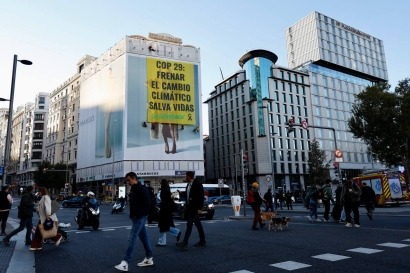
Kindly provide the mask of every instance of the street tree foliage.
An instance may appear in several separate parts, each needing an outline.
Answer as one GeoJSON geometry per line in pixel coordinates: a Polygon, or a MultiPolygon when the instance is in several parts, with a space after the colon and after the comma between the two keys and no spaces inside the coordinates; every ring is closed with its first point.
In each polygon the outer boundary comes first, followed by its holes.
{"type": "Polygon", "coordinates": [[[313,183],[321,184],[324,182],[328,175],[328,167],[324,165],[326,158],[325,152],[322,150],[320,148],[319,142],[315,139],[313,139],[313,141],[309,143],[309,150],[308,167],[309,179],[310,185],[315,184],[313,183]]]}
{"type": "Polygon", "coordinates": [[[388,166],[394,166],[403,165],[408,174],[410,167],[409,155],[410,133],[410,77],[399,82],[394,92],[389,91],[390,86],[386,83],[377,83],[364,89],[362,92],[356,95],[356,101],[352,108],[352,116],[348,121],[349,131],[357,138],[361,139],[368,145],[373,157],[388,166]]]}
{"type": "Polygon", "coordinates": [[[47,161],[43,161],[38,168],[38,169],[34,174],[34,180],[37,185],[41,187],[45,187],[48,189],[52,189],[60,191],[60,189],[65,187],[66,176],[67,174],[66,169],[66,165],[61,163],[54,164],[54,165],[47,161]]]}

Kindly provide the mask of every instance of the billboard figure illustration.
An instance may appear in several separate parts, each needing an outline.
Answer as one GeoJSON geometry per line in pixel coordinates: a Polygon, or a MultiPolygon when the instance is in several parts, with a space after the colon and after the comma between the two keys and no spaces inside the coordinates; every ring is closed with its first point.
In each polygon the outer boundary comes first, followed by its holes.
{"type": "Polygon", "coordinates": [[[152,138],[157,139],[159,139],[159,132],[161,131],[165,145],[165,153],[169,154],[170,153],[175,154],[176,152],[176,143],[178,139],[178,124],[161,123],[152,123],[151,126],[151,134],[152,138]],[[168,138],[172,138],[172,148],[171,150],[168,142],[168,138]]]}

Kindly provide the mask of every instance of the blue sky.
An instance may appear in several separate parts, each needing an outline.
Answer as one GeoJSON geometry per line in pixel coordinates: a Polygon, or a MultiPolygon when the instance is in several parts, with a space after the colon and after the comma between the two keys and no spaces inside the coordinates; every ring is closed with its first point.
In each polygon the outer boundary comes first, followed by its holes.
{"type": "MultiPolygon", "coordinates": [[[[410,0],[388,0],[335,1],[327,0],[289,0],[285,1],[267,0],[176,0],[172,1],[160,0],[141,1],[122,0],[87,0],[53,1],[49,0],[25,1],[0,0],[0,97],[9,98],[11,81],[13,55],[17,54],[20,59],[28,59],[34,62],[32,66],[18,65],[17,71],[14,108],[27,102],[34,101],[35,94],[39,92],[51,92],[75,73],[77,62],[86,54],[98,57],[127,35],[139,34],[147,37],[149,32],[158,33],[168,33],[182,39],[184,44],[193,45],[201,49],[201,67],[202,101],[206,100],[216,84],[222,81],[220,67],[225,78],[239,70],[238,60],[245,52],[256,49],[264,49],[274,52],[279,58],[277,64],[287,67],[285,29],[312,12],[317,11],[357,29],[383,40],[384,44],[390,84],[395,87],[398,81],[410,76],[409,66],[410,34],[408,15],[410,8],[410,0]]],[[[207,106],[203,106],[204,133],[208,133],[207,114],[207,106]]],[[[0,102],[0,107],[8,107],[8,102],[0,102]]]]}

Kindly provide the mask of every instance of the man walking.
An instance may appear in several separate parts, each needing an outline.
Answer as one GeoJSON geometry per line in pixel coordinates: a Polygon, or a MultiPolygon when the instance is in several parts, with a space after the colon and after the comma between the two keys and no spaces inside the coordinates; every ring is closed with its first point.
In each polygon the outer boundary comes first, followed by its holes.
{"type": "Polygon", "coordinates": [[[365,205],[367,211],[367,215],[370,220],[374,219],[372,215],[375,208],[376,200],[376,196],[374,190],[369,186],[368,186],[366,182],[363,182],[362,193],[362,199],[365,205]]]}
{"type": "Polygon", "coordinates": [[[0,211],[1,231],[1,236],[6,236],[6,228],[7,220],[9,216],[9,213],[13,203],[13,199],[9,192],[9,188],[6,184],[5,186],[3,186],[0,192],[0,211]]]}
{"type": "Polygon", "coordinates": [[[200,220],[199,215],[203,206],[204,200],[204,190],[201,182],[194,178],[194,172],[188,171],[186,174],[187,187],[186,188],[187,202],[186,206],[187,206],[186,210],[187,228],[184,237],[183,241],[177,243],[177,246],[182,249],[187,249],[188,241],[192,231],[193,224],[195,224],[199,234],[199,241],[193,247],[202,247],[206,246],[205,236],[204,232],[203,227],[200,220]]]}
{"type": "Polygon", "coordinates": [[[323,221],[325,222],[329,221],[330,205],[330,203],[334,204],[333,195],[331,185],[331,180],[329,179],[328,178],[322,188],[323,195],[322,200],[325,210],[324,211],[323,221]]]}
{"type": "Polygon", "coordinates": [[[125,256],[121,263],[115,266],[116,269],[123,271],[128,271],[128,265],[132,258],[132,255],[134,250],[137,237],[138,236],[145,250],[145,257],[143,261],[137,264],[139,266],[153,266],[153,255],[151,245],[147,235],[145,225],[150,208],[150,196],[147,188],[139,183],[137,176],[135,172],[130,172],[126,174],[125,179],[127,183],[131,187],[129,195],[129,204],[130,212],[129,216],[132,221],[132,226],[130,232],[128,241],[129,243],[125,256]]]}
{"type": "Polygon", "coordinates": [[[362,192],[358,185],[350,180],[349,180],[343,185],[341,196],[346,216],[346,224],[345,226],[349,228],[353,226],[356,227],[360,227],[359,207],[360,203],[360,197],[362,193],[362,192]],[[352,211],[354,215],[354,225],[352,224],[351,213],[352,211]]]}
{"type": "Polygon", "coordinates": [[[33,225],[32,221],[34,208],[34,195],[32,194],[33,186],[27,186],[26,190],[22,194],[19,208],[18,213],[18,218],[20,218],[20,223],[19,227],[14,230],[9,234],[3,238],[3,242],[6,246],[10,246],[10,238],[17,234],[26,228],[26,234],[25,245],[31,245],[31,237],[33,225]]]}

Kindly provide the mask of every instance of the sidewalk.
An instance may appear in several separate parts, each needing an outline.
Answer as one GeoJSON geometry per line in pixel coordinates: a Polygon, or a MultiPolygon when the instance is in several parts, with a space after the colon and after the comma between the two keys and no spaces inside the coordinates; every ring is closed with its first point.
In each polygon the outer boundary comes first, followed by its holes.
{"type": "MultiPolygon", "coordinates": [[[[34,252],[30,251],[28,246],[25,245],[25,238],[26,230],[23,230],[16,235],[11,238],[10,242],[10,246],[5,246],[2,241],[0,244],[0,273],[14,273],[18,272],[31,273],[35,273],[35,263],[34,252]]],[[[9,217],[7,223],[6,232],[9,233],[19,226],[19,220],[9,217]]],[[[4,237],[0,237],[1,239],[4,237]]]]}

